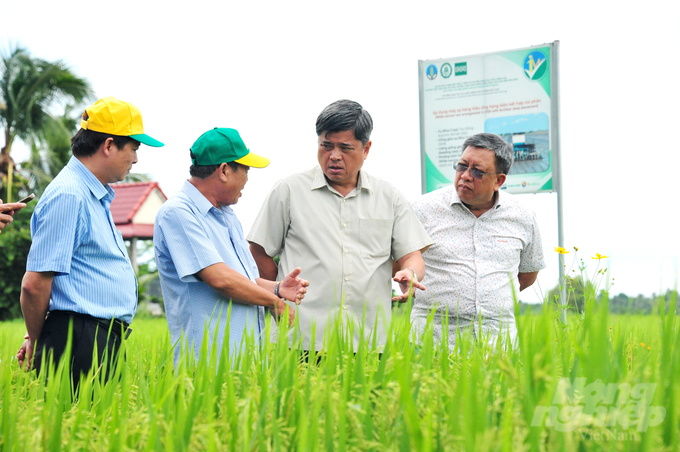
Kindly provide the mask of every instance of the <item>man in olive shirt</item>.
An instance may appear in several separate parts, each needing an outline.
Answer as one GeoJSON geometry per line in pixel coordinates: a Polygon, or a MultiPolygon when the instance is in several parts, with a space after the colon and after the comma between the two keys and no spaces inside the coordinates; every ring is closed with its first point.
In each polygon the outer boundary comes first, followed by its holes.
{"type": "MultiPolygon", "coordinates": [[[[404,301],[408,299],[409,286],[425,289],[419,281],[424,277],[424,264],[421,254],[432,242],[406,199],[392,184],[369,175],[362,167],[371,147],[372,118],[357,102],[342,100],[327,106],[317,118],[318,152],[319,166],[278,181],[268,196],[247,238],[261,276],[267,279],[278,279],[297,266],[304,266],[311,288],[306,295],[305,304],[297,307],[297,314],[303,336],[303,349],[323,349],[324,330],[327,323],[338,316],[339,311],[358,325],[365,317],[364,330],[368,338],[375,336],[378,344],[383,346],[391,317],[391,301],[404,301]],[[400,283],[403,294],[391,299],[392,260],[397,269],[393,279],[400,283]],[[309,344],[313,325],[316,325],[315,344],[309,344]],[[277,254],[281,258],[277,267],[273,259],[277,254]]],[[[355,334],[354,347],[360,340],[355,334]]]]}

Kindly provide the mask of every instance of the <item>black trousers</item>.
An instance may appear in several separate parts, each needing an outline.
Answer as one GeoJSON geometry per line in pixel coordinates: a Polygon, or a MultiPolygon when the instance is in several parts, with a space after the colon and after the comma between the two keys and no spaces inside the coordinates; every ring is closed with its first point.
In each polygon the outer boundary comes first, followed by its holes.
{"type": "Polygon", "coordinates": [[[98,360],[97,367],[101,366],[106,358],[107,365],[103,380],[107,382],[117,360],[122,341],[122,329],[127,327],[119,321],[116,321],[110,333],[107,325],[112,321],[99,319],[83,314],[67,311],[51,311],[48,315],[42,330],[34,355],[33,362],[39,376],[43,357],[45,357],[45,365],[49,365],[49,359],[52,359],[56,366],[66,350],[69,332],[69,324],[73,323],[72,342],[70,358],[71,376],[73,380],[73,388],[77,388],[80,380],[81,373],[86,374],[93,366],[93,353],[96,346],[98,360]]]}
{"type": "MultiPolygon", "coordinates": [[[[300,363],[305,362],[303,363],[309,364],[309,362],[310,352],[307,350],[303,350],[300,352],[300,356],[298,360],[300,363]]],[[[318,352],[317,351],[316,359],[314,365],[319,366],[321,362],[322,357],[322,353],[318,352]]],[[[379,360],[383,359],[382,358],[382,353],[380,353],[379,356],[379,360]]],[[[356,353],[354,353],[355,358],[356,357],[356,353]]]]}

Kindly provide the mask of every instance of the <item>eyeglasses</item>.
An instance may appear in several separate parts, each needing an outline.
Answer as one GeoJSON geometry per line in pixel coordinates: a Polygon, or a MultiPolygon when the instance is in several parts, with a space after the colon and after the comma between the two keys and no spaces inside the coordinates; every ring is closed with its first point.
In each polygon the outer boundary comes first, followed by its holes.
{"type": "Polygon", "coordinates": [[[465,173],[469,169],[471,175],[474,179],[481,180],[484,175],[495,174],[500,174],[500,172],[484,172],[476,168],[470,168],[469,166],[462,163],[456,163],[455,170],[460,173],[465,173]]]}

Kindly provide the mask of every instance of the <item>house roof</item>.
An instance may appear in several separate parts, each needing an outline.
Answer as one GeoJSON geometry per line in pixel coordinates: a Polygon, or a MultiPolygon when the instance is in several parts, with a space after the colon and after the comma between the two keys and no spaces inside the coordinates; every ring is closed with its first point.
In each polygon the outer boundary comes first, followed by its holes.
{"type": "Polygon", "coordinates": [[[130,224],[116,225],[116,229],[120,231],[124,239],[130,239],[134,237],[139,239],[146,240],[153,239],[153,234],[154,224],[144,224],[128,223],[130,224]]]}
{"type": "Polygon", "coordinates": [[[111,185],[115,193],[115,197],[111,205],[111,211],[114,222],[117,226],[131,223],[135,215],[151,192],[157,188],[166,200],[167,198],[160,188],[157,182],[136,182],[134,183],[119,183],[111,185]]]}

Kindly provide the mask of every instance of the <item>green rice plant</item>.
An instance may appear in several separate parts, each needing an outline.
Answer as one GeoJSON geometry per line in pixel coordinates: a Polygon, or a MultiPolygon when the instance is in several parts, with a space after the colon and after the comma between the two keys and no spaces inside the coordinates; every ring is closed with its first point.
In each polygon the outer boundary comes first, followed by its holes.
{"type": "MultiPolygon", "coordinates": [[[[302,354],[299,332],[293,331],[294,342],[269,340],[271,329],[279,328],[278,337],[288,337],[289,327],[268,320],[262,339],[248,333],[235,352],[205,331],[201,350],[191,350],[182,341],[172,345],[164,319],[142,319],[134,322],[134,332],[123,345],[121,361],[106,384],[101,383],[105,369],[94,369],[82,379],[78,397],[74,394],[66,361],[45,367],[40,377],[21,371],[14,357],[25,331],[22,322],[0,322],[0,450],[35,452],[45,450],[245,451],[486,450],[638,450],[675,451],[679,449],[680,332],[674,305],[669,309],[662,303],[652,316],[609,315],[606,298],[591,291],[586,294],[584,313],[570,312],[567,326],[560,321],[560,308],[548,302],[540,314],[517,315],[518,347],[499,341],[490,343],[458,329],[455,349],[433,340],[433,315],[429,317],[421,342],[416,344],[408,313],[393,316],[384,348],[379,348],[373,337],[365,337],[365,327],[338,316],[324,335],[324,350],[302,354]],[[178,366],[173,366],[173,346],[183,350],[178,366]],[[358,337],[358,348],[353,347],[353,338],[358,337]]],[[[229,322],[229,310],[219,320],[229,322]]]]}

